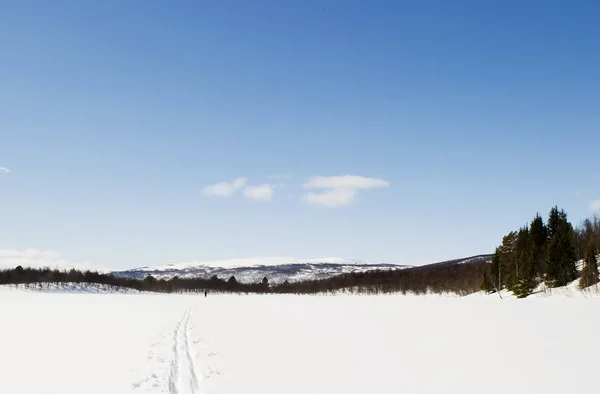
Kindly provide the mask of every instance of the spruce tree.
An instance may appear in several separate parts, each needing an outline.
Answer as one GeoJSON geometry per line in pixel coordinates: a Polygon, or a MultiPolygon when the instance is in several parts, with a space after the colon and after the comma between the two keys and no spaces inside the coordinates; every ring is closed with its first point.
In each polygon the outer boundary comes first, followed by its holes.
{"type": "Polygon", "coordinates": [[[520,272],[519,262],[517,258],[517,250],[518,232],[513,231],[504,237],[503,236],[502,244],[499,248],[500,265],[501,265],[503,273],[503,283],[508,290],[514,291],[518,283],[520,272]]]}
{"type": "Polygon", "coordinates": [[[548,238],[548,230],[539,214],[538,213],[530,225],[530,234],[533,250],[533,255],[532,257],[534,265],[534,277],[542,279],[544,274],[546,266],[545,261],[546,256],[544,252],[548,238]]]}
{"type": "Polygon", "coordinates": [[[594,285],[599,282],[599,275],[597,261],[597,251],[595,246],[593,242],[589,242],[584,261],[584,264],[579,282],[579,286],[581,289],[589,287],[594,285]]]}
{"type": "Polygon", "coordinates": [[[490,268],[490,281],[492,286],[495,291],[499,291],[502,289],[503,285],[502,269],[501,265],[499,248],[496,248],[494,255],[492,256],[490,268]]]}
{"type": "Polygon", "coordinates": [[[557,233],[560,221],[560,215],[557,205],[550,210],[548,222],[548,229],[547,234],[548,240],[551,240],[556,234],[557,233]]]}
{"type": "Polygon", "coordinates": [[[492,293],[496,290],[495,289],[494,285],[490,277],[490,274],[488,270],[485,270],[483,274],[483,278],[480,287],[481,290],[487,293],[492,293]]]}
{"type": "Polygon", "coordinates": [[[519,268],[519,272],[516,283],[513,289],[514,294],[521,299],[531,294],[537,283],[536,283],[534,275],[534,267],[535,247],[528,226],[520,229],[516,244],[517,265],[519,268]]]}
{"type": "Polygon", "coordinates": [[[558,239],[555,237],[550,240],[548,244],[547,255],[547,264],[545,280],[549,287],[556,287],[561,285],[558,283],[560,275],[560,248],[558,239]]]}
{"type": "Polygon", "coordinates": [[[565,220],[561,218],[555,234],[548,244],[546,280],[549,286],[554,287],[563,286],[574,280],[577,276],[576,263],[576,252],[573,243],[573,230],[571,225],[565,220]]]}

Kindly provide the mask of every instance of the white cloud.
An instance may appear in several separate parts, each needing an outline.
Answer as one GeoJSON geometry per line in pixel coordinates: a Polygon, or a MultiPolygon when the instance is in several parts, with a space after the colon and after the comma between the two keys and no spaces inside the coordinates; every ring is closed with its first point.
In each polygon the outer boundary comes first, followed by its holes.
{"type": "Polygon", "coordinates": [[[598,213],[600,213],[600,200],[593,200],[589,202],[589,207],[591,211],[598,213]]]}
{"type": "Polygon", "coordinates": [[[357,199],[359,190],[365,190],[390,186],[390,182],[382,179],[350,175],[342,176],[320,176],[312,177],[304,184],[304,188],[311,189],[321,189],[324,191],[318,192],[309,192],[304,195],[304,200],[311,205],[321,205],[330,208],[344,207],[353,204],[357,199]]]}
{"type": "Polygon", "coordinates": [[[274,186],[267,184],[255,186],[249,186],[244,189],[244,196],[247,198],[257,200],[264,200],[266,201],[271,200],[274,192],[274,186]]]}
{"type": "Polygon", "coordinates": [[[207,186],[203,188],[202,193],[206,196],[226,198],[233,196],[234,194],[245,186],[247,182],[247,178],[237,178],[231,182],[223,182],[212,185],[207,186]]]}
{"type": "Polygon", "coordinates": [[[18,266],[36,268],[69,269],[74,268],[82,270],[89,270],[108,271],[103,269],[101,270],[92,266],[88,261],[73,261],[61,258],[59,254],[53,251],[49,250],[28,249],[24,250],[0,250],[0,269],[10,269],[18,266]]]}
{"type": "Polygon", "coordinates": [[[351,205],[356,199],[358,193],[356,189],[342,188],[337,189],[333,189],[318,193],[309,193],[305,194],[304,199],[307,202],[312,205],[322,205],[326,207],[333,208],[347,206],[351,205]]]}
{"type": "Polygon", "coordinates": [[[311,177],[304,186],[305,188],[318,189],[359,189],[363,190],[375,188],[387,187],[391,184],[387,181],[382,179],[348,175],[342,176],[321,176],[311,177]]]}
{"type": "Polygon", "coordinates": [[[7,174],[11,172],[12,171],[8,168],[4,167],[0,167],[0,173],[5,173],[7,174]]]}

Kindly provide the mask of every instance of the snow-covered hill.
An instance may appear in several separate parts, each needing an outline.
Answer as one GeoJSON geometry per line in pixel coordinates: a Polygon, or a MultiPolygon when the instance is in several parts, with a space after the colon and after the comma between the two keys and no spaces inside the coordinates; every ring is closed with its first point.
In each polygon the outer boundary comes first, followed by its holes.
{"type": "Polygon", "coordinates": [[[407,265],[387,264],[373,264],[361,261],[336,258],[329,258],[297,261],[292,259],[276,258],[269,258],[265,259],[240,259],[202,262],[182,263],[148,267],[144,267],[112,273],[118,276],[132,278],[144,278],[150,274],[159,279],[169,279],[175,276],[182,278],[210,278],[215,275],[225,280],[234,275],[237,281],[243,283],[256,283],[266,276],[271,283],[281,283],[287,280],[291,282],[316,279],[322,279],[345,273],[356,272],[363,272],[376,269],[393,270],[407,268],[407,265]]]}
{"type": "MultiPolygon", "coordinates": [[[[385,263],[375,264],[362,261],[337,258],[329,258],[305,260],[298,260],[282,258],[266,258],[262,259],[239,259],[171,264],[138,268],[129,270],[113,272],[116,276],[131,278],[142,279],[149,275],[159,279],[169,279],[175,276],[182,278],[203,278],[208,279],[215,275],[220,278],[226,280],[233,276],[241,283],[258,283],[266,276],[271,284],[282,283],[286,280],[293,282],[306,280],[323,279],[342,274],[353,272],[363,272],[375,270],[395,270],[409,268],[413,266],[385,263]]],[[[491,255],[478,255],[435,263],[433,264],[462,264],[491,258],[491,255]]]]}

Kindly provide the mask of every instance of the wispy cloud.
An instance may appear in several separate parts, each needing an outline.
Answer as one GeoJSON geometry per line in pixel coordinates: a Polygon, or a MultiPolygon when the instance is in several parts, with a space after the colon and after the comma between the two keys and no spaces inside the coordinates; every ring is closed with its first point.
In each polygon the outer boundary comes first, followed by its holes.
{"type": "Polygon", "coordinates": [[[247,179],[239,177],[230,182],[223,182],[207,186],[202,189],[203,195],[212,197],[216,197],[227,198],[232,196],[238,191],[242,189],[247,183],[247,179]]]}
{"type": "Polygon", "coordinates": [[[0,167],[0,173],[4,173],[6,174],[11,173],[11,170],[8,168],[4,167],[0,167]]]}
{"type": "Polygon", "coordinates": [[[381,179],[350,175],[345,175],[343,176],[320,176],[312,177],[305,183],[304,187],[314,189],[338,189],[342,188],[349,189],[360,189],[362,190],[376,188],[387,187],[391,184],[388,181],[381,179]]]}
{"type": "Polygon", "coordinates": [[[357,189],[339,188],[341,189],[333,189],[318,193],[306,193],[303,199],[310,204],[315,205],[320,205],[331,208],[347,206],[352,204],[356,200],[357,194],[357,189]]]}
{"type": "Polygon", "coordinates": [[[596,213],[600,213],[600,200],[593,200],[589,202],[589,207],[592,212],[596,213]]]}
{"type": "Polygon", "coordinates": [[[244,196],[249,199],[260,200],[266,201],[271,200],[274,192],[274,186],[267,184],[262,184],[264,185],[249,186],[244,189],[244,196]]]}
{"type": "Polygon", "coordinates": [[[390,186],[390,182],[382,179],[351,175],[346,175],[342,176],[318,176],[312,177],[302,186],[307,189],[322,189],[322,192],[309,192],[304,195],[304,200],[311,205],[319,205],[331,208],[344,207],[353,204],[357,199],[360,190],[365,190],[390,186]]]}
{"type": "Polygon", "coordinates": [[[49,250],[28,249],[22,250],[0,250],[0,269],[7,269],[14,268],[18,266],[36,268],[69,269],[74,268],[84,270],[91,269],[89,270],[108,271],[107,269],[99,269],[95,268],[87,261],[73,261],[62,258],[57,252],[49,250]]]}

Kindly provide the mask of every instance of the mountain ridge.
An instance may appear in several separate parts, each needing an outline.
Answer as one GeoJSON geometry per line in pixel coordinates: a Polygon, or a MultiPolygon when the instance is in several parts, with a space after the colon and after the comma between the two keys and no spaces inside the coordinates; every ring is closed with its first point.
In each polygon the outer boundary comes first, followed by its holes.
{"type": "MultiPolygon", "coordinates": [[[[113,272],[114,275],[127,278],[142,279],[150,275],[158,279],[170,279],[176,276],[180,278],[199,278],[208,279],[214,276],[227,281],[233,275],[239,283],[258,283],[265,277],[273,284],[283,283],[284,281],[295,282],[310,280],[326,279],[334,276],[354,272],[364,272],[378,270],[397,270],[411,268],[415,266],[386,263],[375,264],[357,260],[334,258],[299,260],[290,259],[291,261],[282,263],[279,258],[269,258],[265,259],[239,259],[235,261],[264,261],[276,264],[258,264],[224,267],[215,266],[215,262],[203,262],[179,263],[138,268],[113,272]]],[[[492,256],[490,255],[478,255],[440,262],[432,264],[448,264],[465,263],[473,259],[492,256]]],[[[221,262],[227,262],[232,260],[221,260],[221,262]]]]}

